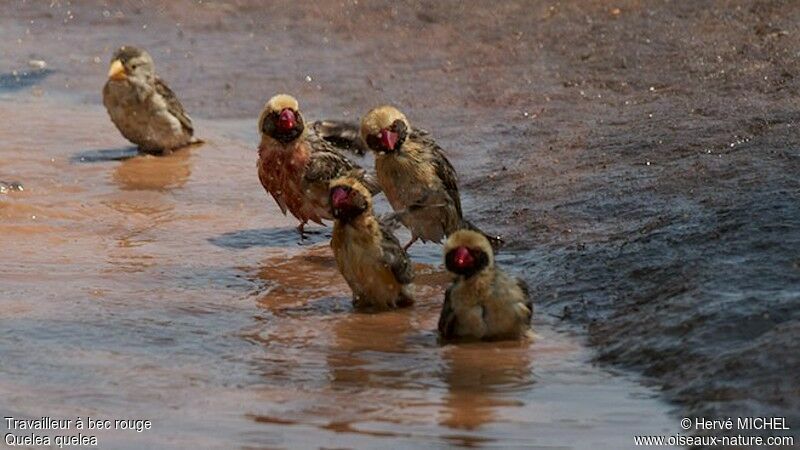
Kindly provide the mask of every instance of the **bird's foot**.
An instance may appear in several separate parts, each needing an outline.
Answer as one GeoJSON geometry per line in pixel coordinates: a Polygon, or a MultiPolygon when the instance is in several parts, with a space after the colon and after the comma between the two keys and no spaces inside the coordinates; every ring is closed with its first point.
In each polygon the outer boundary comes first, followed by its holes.
{"type": "Polygon", "coordinates": [[[323,233],[321,232],[323,231],[314,229],[310,230],[305,230],[305,228],[306,222],[302,222],[297,228],[297,230],[300,236],[300,244],[302,244],[304,240],[310,236],[311,235],[317,235],[323,233]]]}

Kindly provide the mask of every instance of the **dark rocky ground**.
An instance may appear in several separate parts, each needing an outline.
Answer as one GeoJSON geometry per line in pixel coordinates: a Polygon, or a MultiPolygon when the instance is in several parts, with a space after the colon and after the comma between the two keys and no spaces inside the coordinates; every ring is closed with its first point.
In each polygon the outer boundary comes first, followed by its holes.
{"type": "Polygon", "coordinates": [[[538,309],[584,329],[601,362],[640,372],[680,406],[679,414],[718,418],[758,415],[786,416],[790,426],[800,428],[800,350],[800,106],[800,4],[790,1],[609,2],[591,1],[533,2],[279,2],[265,6],[254,2],[80,2],[80,6],[57,2],[4,2],[0,8],[0,73],[25,69],[29,59],[44,59],[52,73],[30,90],[34,93],[70,91],[86,102],[97,103],[110,54],[117,45],[131,43],[150,49],[160,70],[195,116],[217,119],[255,117],[264,100],[280,90],[295,93],[309,116],[356,116],[376,104],[390,101],[406,111],[412,122],[432,130],[449,151],[461,177],[470,216],[486,228],[501,230],[524,263],[515,268],[538,287],[538,309]]]}

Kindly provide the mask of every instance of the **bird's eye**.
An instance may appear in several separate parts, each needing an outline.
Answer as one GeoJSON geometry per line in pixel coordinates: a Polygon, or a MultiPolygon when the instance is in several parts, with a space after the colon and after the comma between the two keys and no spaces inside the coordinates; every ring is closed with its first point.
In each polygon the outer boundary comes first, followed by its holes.
{"type": "Polygon", "coordinates": [[[367,144],[370,148],[377,149],[381,147],[380,136],[379,134],[374,134],[372,135],[368,135],[366,141],[367,144]]]}
{"type": "Polygon", "coordinates": [[[406,130],[406,126],[405,124],[402,120],[398,119],[392,123],[391,127],[391,131],[401,134],[405,132],[406,130]]]}

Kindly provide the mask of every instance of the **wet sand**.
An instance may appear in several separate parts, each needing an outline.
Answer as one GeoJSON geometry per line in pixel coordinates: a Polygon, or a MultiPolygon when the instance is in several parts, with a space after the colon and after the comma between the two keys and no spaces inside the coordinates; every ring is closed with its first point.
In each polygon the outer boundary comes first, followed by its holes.
{"type": "MultiPolygon", "coordinates": [[[[50,166],[30,149],[50,149],[52,144],[11,134],[22,143],[16,151],[0,148],[0,180],[24,182],[27,190],[11,194],[14,217],[40,215],[48,221],[3,224],[46,243],[72,246],[64,255],[103,251],[88,238],[61,238],[64,224],[76,220],[103,236],[131,234],[107,259],[122,267],[102,274],[125,287],[107,314],[139,297],[149,297],[153,274],[179,286],[200,286],[233,301],[210,316],[263,303],[256,292],[302,310],[303,299],[293,298],[290,285],[275,288],[268,280],[292,274],[285,265],[264,274],[264,240],[293,248],[288,231],[271,232],[273,214],[252,173],[253,120],[265,98],[282,89],[296,94],[310,117],[353,117],[382,101],[400,105],[413,122],[435,131],[461,176],[467,214],[485,228],[503,232],[510,243],[508,263],[537,287],[540,318],[559,317],[542,325],[581,332],[595,351],[581,354],[609,366],[633,370],[679,405],[679,416],[731,417],[753,415],[787,416],[790,424],[800,422],[797,344],[800,289],[800,197],[797,123],[799,8],[791,2],[752,1],[703,3],[586,1],[488,4],[443,2],[346,2],[325,10],[303,2],[279,2],[267,6],[243,1],[227,3],[149,2],[110,7],[103,2],[0,5],[0,37],[3,41],[0,74],[26,70],[28,59],[46,59],[49,71],[28,77],[2,76],[5,114],[12,115],[22,102],[43,97],[61,107],[94,114],[68,133],[74,144],[70,155],[125,146],[97,107],[110,51],[125,42],[145,46],[154,54],[159,69],[206,132],[241,148],[243,170],[228,181],[198,162],[215,154],[205,148],[156,169],[145,162],[78,164],[83,175],[76,180],[74,165],[50,166]],[[200,275],[173,262],[176,249],[194,256],[198,242],[210,243],[209,260],[222,259],[200,275]],[[216,187],[248,222],[207,209],[202,199],[216,187]],[[86,219],[81,196],[99,195],[95,189],[106,192],[109,210],[86,219]],[[249,264],[229,263],[252,251],[262,256],[249,264]],[[167,243],[160,236],[165,228],[181,239],[167,243]],[[36,177],[43,169],[57,171],[61,177],[36,177]],[[63,189],[65,198],[56,200],[49,192],[63,189]],[[28,188],[49,194],[40,199],[28,188]]],[[[4,239],[2,245],[29,258],[8,286],[32,298],[56,300],[61,286],[94,284],[84,267],[75,265],[40,287],[12,287],[73,263],[74,255],[57,264],[42,250],[4,239]]],[[[45,302],[19,302],[12,308],[34,311],[45,302]]],[[[435,251],[422,249],[421,261],[436,265],[435,251]]],[[[138,307],[118,319],[135,321],[138,307]]],[[[313,295],[338,295],[320,286],[313,295]]],[[[344,300],[324,310],[333,315],[344,300]]],[[[74,301],[88,302],[85,289],[74,301]]]]}

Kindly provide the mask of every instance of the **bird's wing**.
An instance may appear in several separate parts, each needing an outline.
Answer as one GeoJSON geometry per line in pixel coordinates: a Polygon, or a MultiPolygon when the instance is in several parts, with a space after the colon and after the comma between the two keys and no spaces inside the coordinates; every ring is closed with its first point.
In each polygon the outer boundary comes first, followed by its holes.
{"type": "Polygon", "coordinates": [[[389,267],[397,280],[403,284],[408,284],[413,280],[414,272],[409,256],[401,246],[399,241],[389,228],[381,223],[380,230],[382,235],[381,246],[383,255],[382,258],[385,265],[389,267]]]}
{"type": "Polygon", "coordinates": [[[278,196],[277,196],[271,192],[270,193],[270,194],[278,205],[280,209],[284,216],[287,215],[287,206],[284,201],[282,197],[278,196]]]}
{"type": "Polygon", "coordinates": [[[312,131],[308,137],[310,141],[321,140],[320,145],[331,145],[337,149],[350,151],[360,156],[364,155],[366,151],[366,146],[360,136],[359,128],[357,124],[343,121],[327,120],[313,122],[312,131]]]}
{"type": "MultiPolygon", "coordinates": [[[[420,128],[414,127],[410,132],[412,136],[416,139],[428,139],[432,141],[433,141],[432,137],[431,137],[429,132],[427,130],[420,128]]],[[[433,144],[435,145],[435,141],[433,144]]]]}
{"type": "Polygon", "coordinates": [[[527,319],[528,323],[530,322],[533,312],[533,302],[530,294],[530,290],[529,286],[525,280],[521,278],[517,277],[514,280],[522,292],[524,299],[524,303],[527,308],[529,312],[527,319]]]}
{"type": "Polygon", "coordinates": [[[382,227],[388,231],[393,232],[402,226],[402,221],[407,213],[404,209],[403,212],[395,212],[397,211],[385,212],[376,216],[376,218],[382,227]]]}
{"type": "Polygon", "coordinates": [[[258,165],[258,171],[259,179],[262,185],[266,191],[270,193],[270,194],[278,205],[284,215],[288,214],[287,213],[287,206],[283,200],[282,196],[275,195],[269,188],[269,184],[266,178],[267,176],[260,163],[258,165]]]}
{"type": "Polygon", "coordinates": [[[327,120],[314,122],[305,136],[305,140],[313,151],[323,151],[340,153],[345,150],[361,156],[364,153],[360,146],[360,138],[355,125],[346,122],[332,121],[327,120]]]}
{"type": "Polygon", "coordinates": [[[458,188],[456,171],[445,155],[442,149],[426,131],[417,129],[413,129],[409,138],[419,143],[426,149],[429,155],[437,176],[441,181],[447,194],[450,198],[454,205],[458,214],[459,218],[463,217],[458,188]]]}
{"type": "Polygon", "coordinates": [[[316,150],[312,152],[309,158],[304,176],[305,180],[309,182],[329,181],[342,176],[347,175],[360,168],[343,155],[335,151],[316,150]]]}
{"type": "MultiPolygon", "coordinates": [[[[308,163],[306,167],[305,178],[306,182],[329,181],[342,176],[350,176],[357,179],[374,195],[381,191],[380,187],[375,177],[369,174],[365,170],[336,150],[316,144],[312,144],[312,152],[308,163]]],[[[325,146],[331,146],[326,141],[325,146]]]]}
{"type": "Polygon", "coordinates": [[[438,330],[442,338],[450,338],[455,337],[457,326],[457,317],[452,307],[452,303],[451,296],[452,286],[446,290],[444,302],[438,323],[438,330]]]}
{"type": "Polygon", "coordinates": [[[157,93],[163,97],[167,105],[168,112],[177,118],[183,127],[191,135],[194,131],[191,119],[185,111],[182,105],[173,91],[168,87],[164,81],[157,77],[155,79],[155,88],[157,93]]]}

